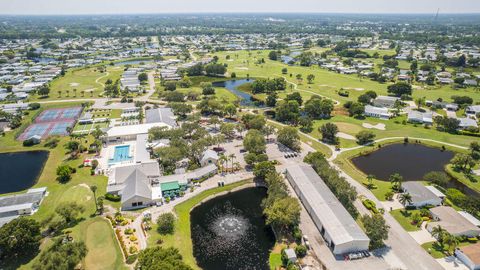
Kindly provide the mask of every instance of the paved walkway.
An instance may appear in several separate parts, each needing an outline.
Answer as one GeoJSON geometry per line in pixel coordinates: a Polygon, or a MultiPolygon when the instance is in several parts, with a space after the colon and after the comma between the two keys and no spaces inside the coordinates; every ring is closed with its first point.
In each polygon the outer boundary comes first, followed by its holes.
{"type": "Polygon", "coordinates": [[[132,228],[136,229],[135,235],[137,236],[139,243],[139,248],[144,250],[147,246],[147,237],[144,236],[141,226],[142,220],[145,213],[150,213],[152,217],[152,222],[156,222],[157,218],[163,213],[172,212],[174,207],[179,204],[203,192],[204,191],[218,187],[218,182],[224,182],[226,185],[229,184],[253,178],[253,174],[251,172],[242,171],[231,174],[221,175],[216,175],[213,177],[204,181],[201,186],[197,188],[192,192],[188,192],[182,197],[176,199],[170,202],[157,207],[151,207],[147,208],[140,214],[136,217],[132,223],[132,228]]]}

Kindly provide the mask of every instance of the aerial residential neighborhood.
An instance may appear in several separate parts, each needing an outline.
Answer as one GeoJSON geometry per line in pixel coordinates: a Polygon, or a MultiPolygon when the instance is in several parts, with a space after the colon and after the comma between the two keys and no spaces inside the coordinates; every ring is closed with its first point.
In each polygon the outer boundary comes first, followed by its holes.
{"type": "Polygon", "coordinates": [[[170,3],[146,1],[92,1],[25,0],[0,2],[0,269],[67,269],[292,270],[300,269],[343,270],[371,269],[434,270],[480,270],[480,5],[474,1],[405,1],[397,6],[384,0],[320,2],[301,0],[296,3],[247,0],[238,7],[229,2],[182,0],[170,3]]]}

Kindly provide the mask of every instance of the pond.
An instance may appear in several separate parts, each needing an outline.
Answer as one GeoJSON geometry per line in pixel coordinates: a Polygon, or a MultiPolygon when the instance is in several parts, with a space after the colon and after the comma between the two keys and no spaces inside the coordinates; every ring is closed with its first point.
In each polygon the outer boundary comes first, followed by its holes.
{"type": "Polygon", "coordinates": [[[30,151],[28,152],[0,153],[0,194],[22,191],[31,187],[35,184],[49,156],[49,151],[30,151]]]}
{"type": "MultiPolygon", "coordinates": [[[[388,181],[391,174],[398,173],[403,176],[404,181],[420,181],[426,173],[433,171],[444,171],[445,167],[453,157],[455,153],[448,151],[442,151],[439,149],[417,144],[410,143],[404,144],[400,143],[385,146],[369,154],[353,158],[352,161],[354,165],[366,174],[373,174],[378,180],[388,181]]],[[[468,195],[480,196],[475,191],[469,188],[462,183],[455,179],[451,179],[448,184],[447,188],[456,188],[468,195]]]]}
{"type": "Polygon", "coordinates": [[[231,80],[218,82],[214,82],[211,84],[215,87],[220,87],[225,88],[229,91],[237,96],[240,100],[240,104],[241,106],[254,107],[263,107],[263,105],[259,105],[255,100],[252,95],[245,92],[239,90],[238,87],[247,83],[251,83],[255,80],[245,79],[241,79],[237,80],[231,80]]]}
{"type": "Polygon", "coordinates": [[[37,57],[32,59],[35,63],[47,64],[53,62],[57,62],[57,59],[49,57],[37,57]]]}
{"type": "Polygon", "coordinates": [[[266,196],[266,190],[262,188],[256,188],[252,187],[214,198],[198,206],[192,210],[190,215],[193,247],[193,253],[199,266],[205,270],[212,270],[216,269],[231,270],[243,269],[256,270],[269,269],[269,251],[274,247],[275,239],[270,227],[266,225],[262,212],[261,203],[266,196]]]}

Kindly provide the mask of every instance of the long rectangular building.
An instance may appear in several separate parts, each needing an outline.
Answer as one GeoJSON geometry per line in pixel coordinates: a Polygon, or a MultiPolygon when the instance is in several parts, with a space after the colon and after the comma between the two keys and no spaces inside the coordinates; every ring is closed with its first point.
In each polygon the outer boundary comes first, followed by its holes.
{"type": "Polygon", "coordinates": [[[345,254],[358,251],[368,250],[370,240],[343,206],[311,166],[307,165],[295,165],[286,168],[286,177],[302,202],[327,244],[336,255],[345,254]]]}

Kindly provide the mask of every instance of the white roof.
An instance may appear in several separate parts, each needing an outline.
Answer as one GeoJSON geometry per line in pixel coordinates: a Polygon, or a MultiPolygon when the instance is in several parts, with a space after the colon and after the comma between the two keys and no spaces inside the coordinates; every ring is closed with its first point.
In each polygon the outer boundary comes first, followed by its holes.
{"type": "Polygon", "coordinates": [[[333,242],[337,245],[354,241],[370,241],[366,235],[324,182],[311,166],[303,165],[293,165],[286,169],[288,174],[293,179],[287,178],[293,185],[298,187],[298,189],[305,201],[302,201],[309,204],[312,209],[311,215],[315,215],[315,219],[319,220],[330,236],[333,242]]]}
{"type": "Polygon", "coordinates": [[[165,127],[170,128],[170,126],[166,124],[162,123],[149,123],[145,124],[131,125],[121,126],[117,126],[110,128],[107,132],[107,137],[124,136],[140,134],[147,134],[149,130],[150,129],[154,127],[165,127]]]}
{"type": "Polygon", "coordinates": [[[458,213],[464,217],[466,219],[473,224],[478,227],[480,227],[480,220],[479,220],[475,217],[469,213],[464,211],[458,211],[458,213]]]}
{"type": "Polygon", "coordinates": [[[446,197],[445,194],[444,194],[439,190],[433,186],[424,186],[428,189],[434,194],[438,197],[443,198],[441,197],[446,197]]]}

